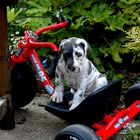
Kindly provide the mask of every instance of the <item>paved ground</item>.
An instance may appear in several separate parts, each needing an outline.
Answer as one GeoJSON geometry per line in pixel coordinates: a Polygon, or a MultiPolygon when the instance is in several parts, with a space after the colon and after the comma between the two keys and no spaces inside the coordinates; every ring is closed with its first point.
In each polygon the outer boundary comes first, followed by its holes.
{"type": "Polygon", "coordinates": [[[45,96],[40,96],[42,97],[37,97],[28,105],[22,109],[15,112],[15,117],[16,125],[15,129],[9,131],[1,130],[0,131],[0,140],[53,140],[55,136],[58,132],[60,130],[63,128],[68,125],[65,121],[60,119],[46,111],[45,111],[44,107],[41,106],[44,105],[48,102],[45,101],[49,99],[45,96]]]}
{"type": "MultiPolygon", "coordinates": [[[[2,130],[0,130],[0,140],[54,140],[55,135],[63,128],[66,126],[70,125],[69,124],[63,120],[62,120],[46,111],[45,110],[43,106],[45,106],[46,105],[48,101],[48,97],[46,96],[39,96],[41,97],[36,97],[30,104],[19,110],[15,112],[15,116],[16,126],[13,130],[8,131],[2,130]]],[[[123,135],[121,134],[122,133],[118,134],[114,137],[109,140],[121,140],[121,138],[119,138],[123,135]]],[[[135,123],[139,125],[139,121],[135,123]]]]}

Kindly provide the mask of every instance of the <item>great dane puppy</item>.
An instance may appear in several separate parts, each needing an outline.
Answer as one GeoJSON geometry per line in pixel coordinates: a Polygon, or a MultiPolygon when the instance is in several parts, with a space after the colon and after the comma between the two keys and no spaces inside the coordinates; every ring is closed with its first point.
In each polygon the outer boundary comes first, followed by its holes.
{"type": "Polygon", "coordinates": [[[71,102],[70,110],[71,110],[78,106],[85,98],[96,90],[106,85],[107,85],[107,79],[105,75],[106,74],[101,74],[96,68],[90,60],[88,60],[87,56],[87,52],[89,48],[89,44],[85,40],[80,38],[73,37],[71,38],[62,40],[60,44],[60,59],[59,59],[56,67],[55,86],[55,91],[53,95],[51,96],[51,100],[58,103],[63,102],[64,86],[64,80],[66,83],[71,89],[71,91],[74,95],[73,99],[71,102]]]}

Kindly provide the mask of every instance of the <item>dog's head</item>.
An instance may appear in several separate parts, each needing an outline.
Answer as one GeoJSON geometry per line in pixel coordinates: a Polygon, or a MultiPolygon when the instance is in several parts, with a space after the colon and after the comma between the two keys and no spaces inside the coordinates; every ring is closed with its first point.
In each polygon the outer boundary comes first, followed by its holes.
{"type": "Polygon", "coordinates": [[[60,49],[61,59],[64,61],[65,65],[65,69],[68,71],[76,72],[80,72],[82,68],[82,64],[83,64],[85,59],[86,59],[87,52],[89,47],[89,44],[83,39],[78,38],[74,37],[71,38],[62,40],[60,44],[60,49]]]}

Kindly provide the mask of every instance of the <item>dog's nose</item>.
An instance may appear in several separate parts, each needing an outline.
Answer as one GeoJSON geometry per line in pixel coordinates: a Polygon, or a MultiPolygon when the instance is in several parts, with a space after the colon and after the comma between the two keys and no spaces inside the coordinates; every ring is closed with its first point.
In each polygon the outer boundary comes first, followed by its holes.
{"type": "Polygon", "coordinates": [[[75,69],[75,67],[70,65],[68,65],[68,69],[72,71],[76,70],[75,69]]]}

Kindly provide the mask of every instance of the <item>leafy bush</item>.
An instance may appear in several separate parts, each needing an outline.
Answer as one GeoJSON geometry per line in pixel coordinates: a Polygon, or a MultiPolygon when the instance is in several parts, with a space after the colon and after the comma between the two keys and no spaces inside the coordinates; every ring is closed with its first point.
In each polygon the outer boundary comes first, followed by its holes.
{"type": "Polygon", "coordinates": [[[124,46],[128,52],[133,53],[134,54],[133,61],[134,62],[135,61],[139,62],[140,60],[140,27],[138,26],[134,26],[136,27],[132,27],[128,32],[125,33],[127,34],[126,38],[128,38],[128,40],[125,44],[124,46]]]}
{"type": "Polygon", "coordinates": [[[11,10],[8,6],[7,8],[7,13],[8,23],[12,22],[14,19],[15,21],[15,19],[22,11],[22,9],[20,9],[17,11],[16,12],[15,8],[11,8],[11,10]]]}
{"type": "MultiPolygon", "coordinates": [[[[125,36],[124,31],[131,26],[138,24],[138,19],[140,10],[137,5],[137,1],[135,0],[120,0],[115,2],[113,1],[105,1],[99,0],[101,1],[91,0],[86,1],[84,0],[71,0],[69,3],[67,0],[55,1],[53,0],[54,5],[55,9],[61,7],[66,7],[65,10],[65,14],[71,18],[73,22],[72,23],[71,30],[74,31],[70,35],[82,37],[88,40],[92,44],[96,44],[97,48],[99,52],[104,54],[104,57],[109,57],[111,56],[114,61],[120,63],[122,63],[123,59],[122,61],[121,55],[125,53],[128,53],[129,51],[123,48],[122,45],[125,41],[125,36]]],[[[93,61],[98,64],[98,63],[99,62],[94,59],[93,61]]]]}
{"type": "Polygon", "coordinates": [[[21,13],[22,15],[23,10],[22,8],[16,9],[18,8],[13,8],[7,7],[7,12],[8,26],[8,33],[9,39],[8,37],[9,41],[9,45],[11,45],[15,47],[17,46],[18,42],[20,39],[20,37],[23,33],[23,28],[22,28],[17,24],[16,24],[18,20],[17,18],[21,13]]]}
{"type": "Polygon", "coordinates": [[[140,127],[138,126],[135,127],[131,129],[128,129],[128,130],[125,135],[125,137],[120,140],[138,140],[140,137],[140,127]]]}
{"type": "MultiPolygon", "coordinates": [[[[127,45],[126,40],[128,43],[127,35],[125,34],[128,30],[134,26],[139,26],[139,15],[140,11],[137,0],[120,0],[116,1],[108,0],[69,0],[61,0],[57,1],[53,0],[22,0],[17,7],[13,7],[15,16],[13,16],[14,21],[10,22],[9,25],[12,28],[14,25],[14,33],[11,34],[15,34],[15,30],[20,31],[20,35],[24,33],[22,32],[27,29],[34,30],[39,28],[56,22],[55,18],[46,18],[49,17],[54,17],[60,8],[61,6],[64,10],[64,15],[72,20],[72,24],[70,28],[61,29],[48,32],[47,37],[43,37],[46,41],[48,37],[48,40],[57,44],[63,39],[74,36],[87,39],[86,40],[90,43],[91,47],[91,52],[89,53],[89,57],[101,71],[105,71],[106,67],[105,61],[109,59],[111,64],[113,61],[120,64],[124,62],[123,58],[124,54],[128,54],[133,52],[135,56],[133,60],[136,61],[140,59],[137,59],[139,55],[139,51],[136,51],[136,47],[130,48],[122,46],[127,45]]],[[[8,9],[11,10],[13,9],[8,9]]]]}

